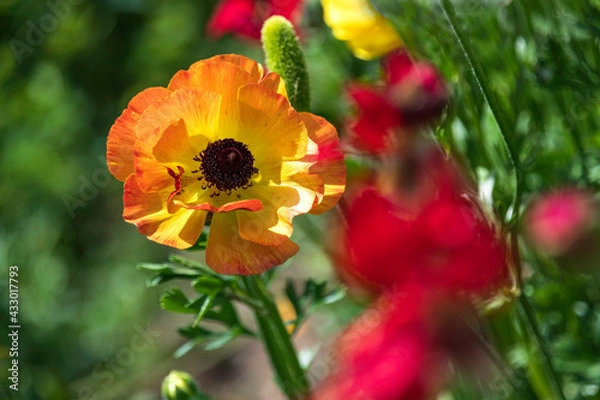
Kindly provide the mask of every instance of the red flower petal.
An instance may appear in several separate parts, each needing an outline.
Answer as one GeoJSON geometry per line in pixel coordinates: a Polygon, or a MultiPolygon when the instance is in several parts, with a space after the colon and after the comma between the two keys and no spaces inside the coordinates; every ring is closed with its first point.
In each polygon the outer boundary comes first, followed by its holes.
{"type": "Polygon", "coordinates": [[[410,400],[434,398],[447,379],[450,373],[449,357],[445,344],[444,329],[449,322],[463,326],[448,317],[446,321],[439,321],[435,313],[443,299],[424,293],[419,287],[410,287],[407,291],[395,292],[389,296],[383,296],[375,301],[373,305],[363,313],[337,341],[337,370],[325,380],[315,393],[314,400],[344,399],[353,400],[371,399],[378,400],[410,400]]]}
{"type": "Polygon", "coordinates": [[[382,94],[375,90],[367,87],[354,86],[348,91],[358,108],[358,117],[352,124],[352,129],[356,136],[356,146],[365,150],[377,154],[383,152],[389,147],[390,135],[391,131],[401,125],[402,117],[399,112],[382,94]]]}
{"type": "Polygon", "coordinates": [[[299,16],[299,7],[303,0],[223,0],[217,7],[207,27],[207,31],[211,36],[218,37],[230,32],[246,37],[254,39],[260,40],[262,24],[271,16],[276,15],[280,15],[290,20],[295,23],[299,16]]]}
{"type": "Polygon", "coordinates": [[[225,0],[218,4],[214,13],[207,26],[207,32],[211,35],[217,37],[221,36],[229,32],[237,32],[241,34],[259,39],[260,37],[260,27],[257,35],[256,28],[249,19],[253,12],[255,5],[255,0],[225,0]]]}
{"type": "Polygon", "coordinates": [[[407,51],[398,51],[390,54],[383,59],[382,64],[385,78],[388,83],[393,85],[403,81],[413,68],[414,64],[407,51]]]}

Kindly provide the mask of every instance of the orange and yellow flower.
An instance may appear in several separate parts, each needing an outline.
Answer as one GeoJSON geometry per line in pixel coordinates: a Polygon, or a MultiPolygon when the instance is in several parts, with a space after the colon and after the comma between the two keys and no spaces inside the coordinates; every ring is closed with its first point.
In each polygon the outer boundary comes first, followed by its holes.
{"type": "Polygon", "coordinates": [[[321,0],[326,24],[332,29],[332,33],[338,40],[345,41],[356,57],[366,60],[374,59],[385,55],[402,46],[403,42],[390,22],[378,13],[372,6],[368,0],[321,0]]]}
{"type": "Polygon", "coordinates": [[[206,252],[206,262],[216,272],[228,274],[257,274],[284,262],[298,251],[298,246],[290,240],[293,216],[308,213],[320,214],[334,207],[344,191],[346,171],[335,128],[324,119],[309,113],[295,111],[288,101],[284,83],[278,74],[265,73],[261,65],[245,57],[234,55],[221,55],[194,63],[188,70],[177,72],[167,86],[146,89],[134,97],[109,131],[107,146],[107,159],[110,172],[118,179],[125,182],[123,219],[136,225],[139,231],[153,241],[180,249],[188,248],[195,244],[206,223],[211,225],[206,252]]]}

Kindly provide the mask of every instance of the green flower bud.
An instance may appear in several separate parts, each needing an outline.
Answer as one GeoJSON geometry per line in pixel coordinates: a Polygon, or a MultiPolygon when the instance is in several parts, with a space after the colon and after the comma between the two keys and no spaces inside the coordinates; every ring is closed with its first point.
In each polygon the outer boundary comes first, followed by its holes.
{"type": "Polygon", "coordinates": [[[185,372],[172,370],[169,374],[163,381],[162,388],[162,396],[163,400],[210,400],[210,398],[208,397],[199,390],[191,375],[185,372]]]}
{"type": "Polygon", "coordinates": [[[266,58],[266,64],[269,70],[275,72],[281,76],[285,83],[289,100],[292,106],[298,111],[308,111],[310,108],[310,94],[309,81],[304,54],[300,46],[298,38],[290,21],[283,17],[276,15],[266,20],[262,28],[261,37],[266,58]]]}

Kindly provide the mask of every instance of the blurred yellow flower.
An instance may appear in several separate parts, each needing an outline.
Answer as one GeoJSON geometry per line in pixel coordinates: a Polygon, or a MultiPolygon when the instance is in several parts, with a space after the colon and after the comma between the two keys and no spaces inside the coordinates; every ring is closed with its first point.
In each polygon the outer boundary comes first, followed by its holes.
{"type": "Polygon", "coordinates": [[[368,0],[321,0],[326,24],[331,28],[335,37],[340,40],[346,42],[356,57],[366,60],[378,58],[402,46],[402,41],[389,21],[375,11],[368,0]]]}

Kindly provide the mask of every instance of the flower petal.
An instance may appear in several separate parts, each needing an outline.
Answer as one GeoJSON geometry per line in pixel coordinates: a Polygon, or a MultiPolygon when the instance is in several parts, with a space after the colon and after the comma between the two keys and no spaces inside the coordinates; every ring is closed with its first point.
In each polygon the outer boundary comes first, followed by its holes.
{"type": "Polygon", "coordinates": [[[395,29],[390,22],[381,16],[377,16],[372,25],[366,30],[356,34],[346,42],[356,57],[365,60],[371,60],[385,55],[402,46],[403,44],[395,29]]]}
{"type": "Polygon", "coordinates": [[[276,265],[280,265],[297,253],[299,247],[289,239],[278,246],[266,246],[245,240],[239,235],[238,222],[234,213],[220,213],[213,215],[206,252],[206,263],[215,271],[222,274],[232,274],[248,275],[261,273],[276,265]]]}
{"type": "Polygon", "coordinates": [[[261,29],[266,19],[273,15],[281,15],[294,22],[301,16],[301,11],[300,6],[303,0],[267,0],[263,1],[251,0],[223,0],[217,5],[216,10],[208,24],[207,29],[208,34],[212,36],[217,37],[229,32],[252,39],[260,39],[261,35],[261,29]]]}
{"type": "Polygon", "coordinates": [[[269,246],[279,245],[285,242],[291,235],[293,231],[292,220],[295,216],[306,213],[312,208],[316,198],[323,191],[323,181],[318,175],[308,174],[298,174],[289,177],[280,185],[254,185],[244,191],[244,197],[259,198],[263,205],[263,210],[254,213],[242,212],[237,214],[241,238],[269,246]]]}
{"type": "MultiPolygon", "coordinates": [[[[249,29],[245,26],[253,24],[248,24],[248,17],[252,15],[255,4],[255,0],[225,0],[219,3],[210,20],[207,26],[207,32],[210,36],[219,37],[228,32],[236,32],[245,33],[249,29]]],[[[253,29],[252,32],[253,34],[256,29],[253,29]]]]}
{"type": "Polygon", "coordinates": [[[247,144],[256,160],[256,167],[261,169],[260,163],[265,163],[273,160],[290,159],[299,159],[305,155],[308,142],[308,136],[306,128],[299,115],[291,106],[285,97],[260,84],[248,84],[239,89],[239,131],[236,139],[247,144]]]}
{"type": "Polygon", "coordinates": [[[259,82],[264,86],[283,96],[288,97],[285,85],[285,83],[279,74],[272,72],[268,72],[259,82]]]}
{"type": "Polygon", "coordinates": [[[309,169],[310,174],[319,174],[324,182],[324,188],[323,199],[309,212],[312,214],[320,214],[334,207],[338,202],[344,192],[346,183],[346,166],[343,154],[340,149],[338,135],[335,127],[325,120],[325,119],[309,113],[300,113],[300,117],[304,123],[308,131],[309,138],[317,144],[318,148],[318,154],[315,162],[309,169]]]}
{"type": "Polygon", "coordinates": [[[348,92],[358,107],[358,116],[352,124],[352,129],[356,136],[355,141],[357,146],[369,152],[376,154],[384,152],[389,146],[390,134],[391,129],[401,126],[402,119],[399,111],[394,108],[383,95],[371,88],[359,86],[352,86],[348,92]]]}
{"type": "Polygon", "coordinates": [[[206,216],[206,212],[181,208],[177,209],[172,213],[168,211],[166,202],[169,195],[169,190],[159,192],[145,193],[140,188],[135,175],[130,175],[125,184],[124,197],[124,209],[123,216],[126,221],[135,224],[140,232],[155,242],[180,249],[188,248],[195,244],[203,228],[206,216]]]}
{"type": "MultiPolygon", "coordinates": [[[[203,82],[200,75],[206,71],[203,64],[212,63],[216,63],[220,65],[224,65],[224,63],[232,64],[240,68],[251,76],[251,83],[257,83],[263,77],[264,73],[263,66],[250,58],[235,54],[224,54],[212,57],[208,59],[198,61],[191,65],[187,70],[177,72],[171,80],[168,86],[169,90],[175,90],[183,88],[188,88],[207,89],[206,85],[210,85],[210,82],[203,82]]],[[[218,86],[213,83],[210,87],[218,86]]]]}
{"type": "MultiPolygon", "coordinates": [[[[249,64],[245,63],[240,59],[238,64],[231,62],[219,62],[213,59],[195,63],[189,70],[177,72],[168,85],[169,89],[176,91],[186,88],[206,90],[221,95],[221,110],[219,128],[219,138],[236,138],[239,125],[238,90],[245,85],[258,83],[260,77],[258,69],[248,71],[243,68],[249,68],[249,64]]],[[[230,57],[231,61],[235,59],[230,57]]]]}
{"type": "Polygon", "coordinates": [[[229,212],[237,210],[243,210],[247,211],[256,212],[263,210],[263,205],[261,201],[256,199],[250,199],[248,200],[243,200],[228,202],[221,206],[217,207],[212,205],[208,202],[199,203],[193,204],[189,204],[178,200],[174,200],[173,203],[178,206],[185,208],[192,209],[207,211],[215,213],[222,213],[229,212]]]}
{"type": "Polygon", "coordinates": [[[205,147],[207,142],[218,132],[218,116],[220,104],[220,98],[218,94],[206,91],[189,89],[181,89],[149,107],[142,115],[138,123],[138,140],[134,146],[135,156],[135,169],[141,189],[147,192],[161,189],[171,184],[172,180],[167,173],[166,167],[175,167],[174,163],[182,166],[190,164],[185,172],[189,172],[195,155],[205,147]]]}
{"type": "Polygon", "coordinates": [[[153,87],[145,90],[136,95],[129,103],[127,108],[123,112],[110,129],[107,142],[107,160],[109,171],[119,180],[124,181],[130,174],[134,172],[133,149],[136,138],[136,127],[141,114],[148,106],[169,95],[170,91],[161,87],[153,87]]]}
{"type": "Polygon", "coordinates": [[[247,57],[241,55],[233,54],[224,54],[215,56],[206,60],[208,62],[226,62],[234,64],[240,67],[245,71],[249,73],[255,81],[259,81],[264,74],[264,70],[261,64],[247,57]]]}
{"type": "Polygon", "coordinates": [[[376,12],[371,5],[368,0],[322,0],[325,22],[332,30],[334,36],[339,40],[347,41],[349,46],[357,57],[367,60],[379,57],[401,46],[402,42],[391,23],[376,12]]]}

